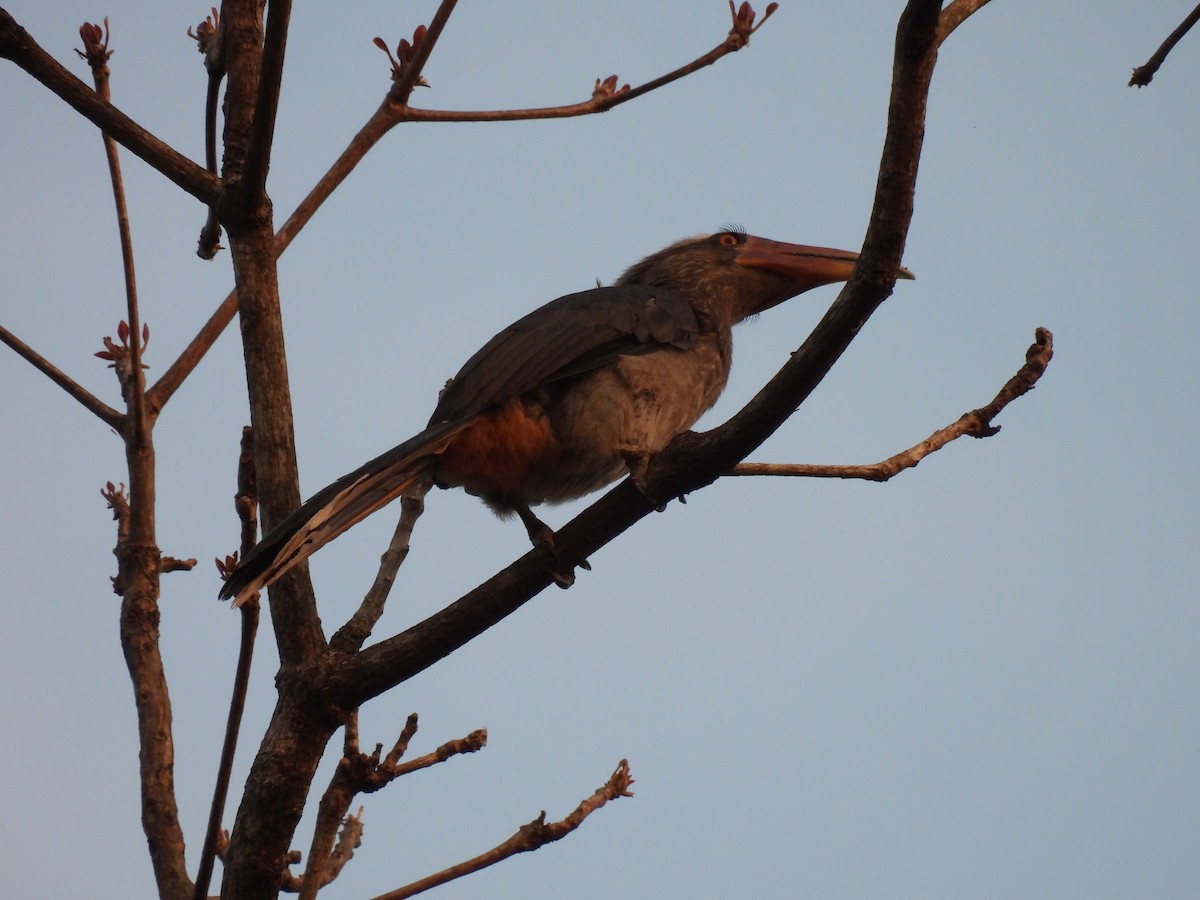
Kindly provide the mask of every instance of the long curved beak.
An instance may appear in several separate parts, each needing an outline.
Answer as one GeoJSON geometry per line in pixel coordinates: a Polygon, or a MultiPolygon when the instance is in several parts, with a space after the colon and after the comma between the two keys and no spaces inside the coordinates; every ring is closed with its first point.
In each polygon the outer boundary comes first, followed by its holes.
{"type": "MultiPolygon", "coordinates": [[[[748,238],[736,260],[741,265],[766,269],[785,275],[794,282],[794,295],[819,286],[848,280],[859,255],[854,252],[830,248],[785,243],[752,236],[748,238]]],[[[900,279],[915,279],[914,275],[906,268],[898,267],[896,277],[900,279]]]]}

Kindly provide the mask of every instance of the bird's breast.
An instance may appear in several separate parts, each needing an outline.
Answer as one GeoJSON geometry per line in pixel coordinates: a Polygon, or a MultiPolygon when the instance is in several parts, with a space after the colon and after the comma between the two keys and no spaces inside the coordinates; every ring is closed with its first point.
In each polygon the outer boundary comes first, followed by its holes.
{"type": "Polygon", "coordinates": [[[703,337],[688,351],[670,347],[619,358],[616,362],[567,380],[539,388],[486,413],[454,439],[439,461],[435,479],[439,484],[461,486],[502,510],[507,505],[565,502],[586,495],[626,475],[630,459],[651,456],[679,434],[687,430],[713,405],[725,386],[729,370],[729,355],[716,336],[703,337]]]}
{"type": "Polygon", "coordinates": [[[565,389],[547,399],[546,409],[559,446],[552,470],[542,473],[540,490],[545,501],[558,502],[576,498],[611,483],[627,473],[629,459],[654,455],[676,436],[689,429],[715,402],[726,384],[729,370],[728,355],[714,337],[704,337],[691,349],[664,348],[648,353],[623,357],[613,364],[582,376],[565,389]]]}

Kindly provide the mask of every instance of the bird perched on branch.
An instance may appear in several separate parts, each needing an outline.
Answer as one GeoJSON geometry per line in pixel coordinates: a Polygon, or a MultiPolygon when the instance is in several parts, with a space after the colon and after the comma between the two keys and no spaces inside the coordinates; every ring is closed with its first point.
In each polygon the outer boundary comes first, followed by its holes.
{"type": "MultiPolygon", "coordinates": [[[[560,297],[505,328],[471,357],[444,390],[426,429],[321,490],[269,532],[230,575],[219,595],[241,603],[330,541],[419,482],[466,489],[503,517],[517,513],[534,543],[553,548],[553,532],[534,515],[530,506],[574,500],[631,473],[637,480],[650,458],[673,438],[689,429],[721,394],[731,369],[732,326],[807,290],[848,279],[858,255],[847,251],[783,243],[728,230],[678,242],[632,265],[615,284],[560,297]]],[[[902,268],[897,277],[913,277],[902,268]]]]}

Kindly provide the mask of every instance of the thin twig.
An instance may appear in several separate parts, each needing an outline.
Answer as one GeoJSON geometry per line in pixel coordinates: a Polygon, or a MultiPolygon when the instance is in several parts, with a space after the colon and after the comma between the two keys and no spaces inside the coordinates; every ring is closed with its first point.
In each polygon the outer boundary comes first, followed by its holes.
{"type": "Polygon", "coordinates": [[[379,568],[373,584],[355,613],[330,639],[330,648],[347,653],[360,649],[382,614],[398,570],[408,555],[411,535],[417,520],[424,511],[424,499],[433,482],[425,481],[416,483],[405,492],[401,500],[401,515],[387,550],[382,555],[379,568]]]}
{"type": "Polygon", "coordinates": [[[1148,85],[1168,55],[1179,41],[1200,19],[1200,5],[1198,5],[1168,37],[1158,49],[1143,66],[1134,69],[1128,85],[1140,87],[1148,85]]]}
{"type": "Polygon", "coordinates": [[[968,18],[989,2],[989,0],[952,0],[941,12],[939,19],[937,41],[939,45],[960,25],[968,18]]]}
{"type": "MultiPolygon", "coordinates": [[[[187,34],[197,41],[199,49],[203,56],[207,77],[206,99],[204,116],[205,132],[205,167],[212,175],[217,176],[217,120],[220,103],[220,88],[225,76],[224,55],[219,12],[214,6],[211,16],[206,17],[194,30],[189,28],[187,34]]],[[[197,254],[201,259],[211,260],[220,249],[221,227],[216,204],[209,204],[206,222],[198,241],[197,254]]]]}
{"type": "Polygon", "coordinates": [[[458,0],[442,0],[430,23],[422,42],[416,47],[412,58],[402,75],[394,84],[389,94],[389,99],[392,104],[402,107],[406,106],[413,90],[420,81],[423,70],[458,0]]]}
{"type": "MultiPolygon", "coordinates": [[[[260,614],[260,604],[257,595],[238,607],[241,613],[239,651],[226,727],[194,891],[194,900],[204,900],[207,894],[222,833],[221,826],[246,699],[260,614]]],[[[240,553],[244,558],[257,539],[257,499],[252,428],[246,427],[243,431],[239,454],[235,507],[241,527],[240,553]]]]}
{"type": "MultiPolygon", "coordinates": [[[[101,135],[110,176],[116,214],[126,296],[126,312],[129,332],[128,349],[127,390],[123,392],[127,403],[128,438],[144,445],[149,444],[153,418],[148,412],[145,394],[146,387],[142,362],[143,339],[138,303],[133,245],[128,209],[116,139],[103,131],[101,135]]],[[[93,74],[96,94],[104,103],[111,103],[108,40],[106,18],[104,41],[99,43],[99,26],[85,24],[80,33],[94,39],[85,41],[85,52],[80,54],[88,61],[93,74]]],[[[118,364],[115,368],[120,376],[124,367],[118,364]]]]}
{"type": "Polygon", "coordinates": [[[400,888],[378,896],[373,900],[403,900],[447,882],[481,870],[519,853],[532,851],[562,838],[579,827],[583,820],[611,800],[633,796],[629,789],[634,782],[630,775],[627,760],[621,760],[609,780],[586,799],[570,814],[560,821],[547,823],[545,810],[533,821],[520,827],[512,837],[483,854],[400,888]]]}
{"type": "Polygon", "coordinates": [[[345,815],[357,793],[374,793],[402,775],[443,762],[456,755],[475,752],[486,745],[487,730],[479,729],[462,738],[447,742],[432,752],[403,765],[397,764],[417,730],[417,715],[410,714],[402,731],[391,751],[381,760],[382,744],[377,744],[370,756],[360,751],[357,711],[352,711],[346,720],[343,755],[319,803],[316,823],[305,874],[298,881],[300,900],[313,900],[320,889],[334,879],[351,855],[361,836],[361,807],[358,816],[345,815]],[[334,838],[340,826],[341,832],[336,845],[334,838]]]}
{"type": "Polygon", "coordinates": [[[0,324],[0,340],[48,377],[74,399],[116,431],[120,432],[124,426],[124,415],[102,401],[55,366],[0,324]]]}
{"type": "Polygon", "coordinates": [[[464,737],[446,742],[433,751],[402,764],[396,763],[399,753],[394,751],[380,767],[380,775],[376,781],[363,787],[364,792],[375,792],[395,778],[444,762],[454,756],[475,752],[485,746],[487,741],[487,729],[477,729],[464,737]]]}
{"type": "Polygon", "coordinates": [[[988,405],[965,413],[954,423],[936,431],[922,442],[883,461],[867,465],[832,465],[745,463],[738,464],[727,474],[735,476],[778,476],[857,479],[885,482],[903,470],[914,467],[924,458],[957,438],[967,435],[978,438],[989,437],[999,432],[1000,428],[991,424],[992,419],[1012,401],[1031,390],[1045,371],[1053,355],[1052,335],[1046,328],[1037,328],[1035,342],[1027,351],[1025,363],[988,405]]]}
{"type": "MultiPolygon", "coordinates": [[[[674,82],[716,62],[723,57],[748,46],[750,34],[759,27],[739,19],[735,12],[733,27],[724,41],[711,50],[688,63],[659,77],[632,88],[627,85],[617,90],[615,78],[597,83],[593,96],[588,100],[573,104],[537,108],[473,111],[432,110],[404,106],[396,112],[405,121],[458,122],[508,121],[575,117],[603,112],[674,82]]],[[[767,15],[759,22],[760,26],[773,11],[769,6],[767,15]]]]}

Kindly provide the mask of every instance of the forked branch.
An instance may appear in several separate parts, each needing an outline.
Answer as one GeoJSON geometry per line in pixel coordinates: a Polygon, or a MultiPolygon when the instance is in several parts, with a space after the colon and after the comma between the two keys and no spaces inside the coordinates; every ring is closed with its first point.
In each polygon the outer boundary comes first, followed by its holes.
{"type": "Polygon", "coordinates": [[[547,823],[545,810],[533,821],[522,826],[510,838],[483,854],[400,888],[378,896],[373,900],[403,900],[450,881],[481,870],[520,853],[532,851],[562,838],[578,828],[588,816],[613,799],[634,796],[629,789],[634,782],[630,775],[628,762],[622,759],[606,783],[578,805],[576,809],[562,820],[547,823]]]}
{"type": "Polygon", "coordinates": [[[375,792],[402,775],[445,761],[456,755],[476,752],[487,743],[486,729],[479,729],[462,738],[445,743],[431,753],[402,764],[398,763],[418,729],[416,713],[409,716],[399,737],[387,755],[381,759],[382,745],[377,743],[372,754],[361,753],[356,712],[351,712],[346,723],[343,755],[319,804],[316,824],[306,870],[302,879],[287,878],[296,884],[301,900],[314,900],[320,888],[332,881],[352,855],[360,840],[362,831],[361,808],[358,815],[346,816],[356,794],[375,792]]]}

